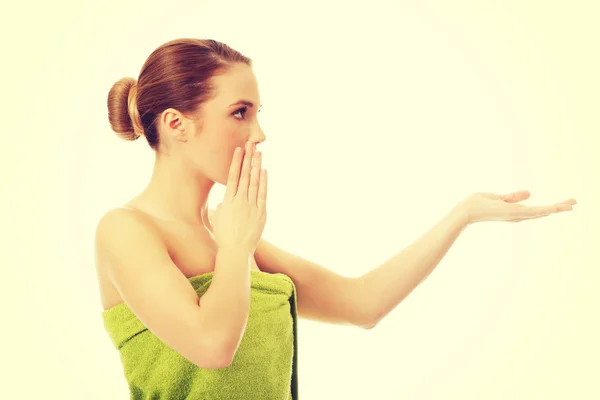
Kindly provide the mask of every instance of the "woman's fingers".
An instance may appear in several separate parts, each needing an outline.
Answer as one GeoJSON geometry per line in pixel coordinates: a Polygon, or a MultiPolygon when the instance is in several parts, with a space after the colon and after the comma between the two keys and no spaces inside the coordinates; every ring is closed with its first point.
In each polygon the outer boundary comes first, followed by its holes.
{"type": "Polygon", "coordinates": [[[257,197],[258,189],[260,181],[261,159],[261,153],[257,151],[254,155],[254,160],[252,164],[250,180],[249,188],[248,193],[248,200],[251,204],[256,205],[257,203],[257,197]]]}
{"type": "Polygon", "coordinates": [[[514,216],[520,219],[524,219],[537,218],[560,212],[564,211],[568,211],[572,210],[572,206],[577,202],[573,200],[568,200],[568,201],[559,203],[549,206],[528,206],[518,205],[515,209],[514,216]]]}
{"type": "Polygon", "coordinates": [[[244,156],[244,160],[243,160],[237,193],[237,195],[242,196],[242,198],[247,199],[248,193],[248,189],[250,178],[251,167],[251,163],[253,155],[253,145],[251,142],[247,142],[246,146],[246,150],[244,156]]]}
{"type": "Polygon", "coordinates": [[[235,196],[237,192],[240,173],[240,169],[243,156],[244,152],[239,146],[234,151],[229,171],[226,189],[225,196],[231,198],[235,196]]]}
{"type": "Polygon", "coordinates": [[[267,172],[264,168],[260,172],[260,180],[258,193],[257,204],[258,208],[262,210],[266,210],[267,188],[267,172]]]}

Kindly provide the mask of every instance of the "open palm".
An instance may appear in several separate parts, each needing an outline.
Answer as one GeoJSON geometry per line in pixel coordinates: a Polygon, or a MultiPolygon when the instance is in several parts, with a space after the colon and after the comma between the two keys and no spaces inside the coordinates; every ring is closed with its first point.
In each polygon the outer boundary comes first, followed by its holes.
{"type": "Polygon", "coordinates": [[[530,193],[526,190],[522,190],[503,195],[484,192],[475,193],[467,198],[468,210],[468,219],[469,223],[488,221],[500,221],[519,222],[528,219],[532,219],[546,216],[560,212],[572,210],[573,205],[577,204],[576,200],[572,198],[552,205],[544,206],[528,206],[517,203],[530,198],[530,193]]]}

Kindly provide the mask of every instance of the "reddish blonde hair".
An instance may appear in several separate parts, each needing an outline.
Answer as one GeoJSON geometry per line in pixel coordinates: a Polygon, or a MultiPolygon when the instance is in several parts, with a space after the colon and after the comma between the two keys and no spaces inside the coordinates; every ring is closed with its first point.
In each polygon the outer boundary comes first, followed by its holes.
{"type": "Polygon", "coordinates": [[[120,79],[113,85],[108,94],[108,117],[112,130],[125,140],[136,140],[143,134],[152,148],[157,151],[159,144],[159,136],[156,125],[157,118],[166,108],[173,108],[187,116],[199,112],[202,104],[214,96],[214,88],[211,78],[225,72],[235,63],[244,63],[252,67],[252,60],[223,43],[208,39],[184,39],[171,40],[160,46],[150,54],[142,68],[138,80],[128,77],[120,79]]]}

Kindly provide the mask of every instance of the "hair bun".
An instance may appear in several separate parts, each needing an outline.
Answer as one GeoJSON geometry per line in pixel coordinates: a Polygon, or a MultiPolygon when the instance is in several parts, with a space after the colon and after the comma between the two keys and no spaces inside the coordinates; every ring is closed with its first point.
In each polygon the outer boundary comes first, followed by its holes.
{"type": "Polygon", "coordinates": [[[144,130],[139,113],[137,106],[137,90],[138,86],[136,80],[129,89],[128,97],[127,101],[128,107],[128,114],[132,123],[134,134],[138,138],[144,134],[144,130]]]}
{"type": "Polygon", "coordinates": [[[121,139],[132,141],[138,139],[144,132],[137,106],[137,81],[133,78],[128,77],[121,79],[115,83],[109,91],[107,103],[108,109],[108,117],[111,128],[121,139]]]}

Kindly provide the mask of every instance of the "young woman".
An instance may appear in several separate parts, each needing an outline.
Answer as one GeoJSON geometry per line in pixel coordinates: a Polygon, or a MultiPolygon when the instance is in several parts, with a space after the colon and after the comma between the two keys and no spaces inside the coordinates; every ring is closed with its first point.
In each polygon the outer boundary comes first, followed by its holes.
{"type": "Polygon", "coordinates": [[[266,220],[267,174],[261,167],[261,152],[255,147],[266,139],[256,118],[261,102],[251,60],[224,44],[213,40],[181,39],[163,44],[148,57],[137,80],[125,77],[114,84],[108,95],[108,114],[112,129],[125,139],[134,140],[144,135],[156,155],[153,174],[147,188],[125,205],[108,211],[99,222],[96,235],[96,261],[105,327],[120,354],[133,399],[298,399],[296,316],[326,322],[371,329],[429,275],[467,225],[482,221],[521,221],[571,209],[576,202],[572,199],[546,207],[528,207],[517,203],[530,197],[526,190],[505,195],[479,193],[466,197],[424,236],[385,263],[358,278],[348,278],[281,249],[261,238],[266,220]],[[216,182],[227,186],[223,202],[213,211],[207,208],[208,193],[216,182]]]}

